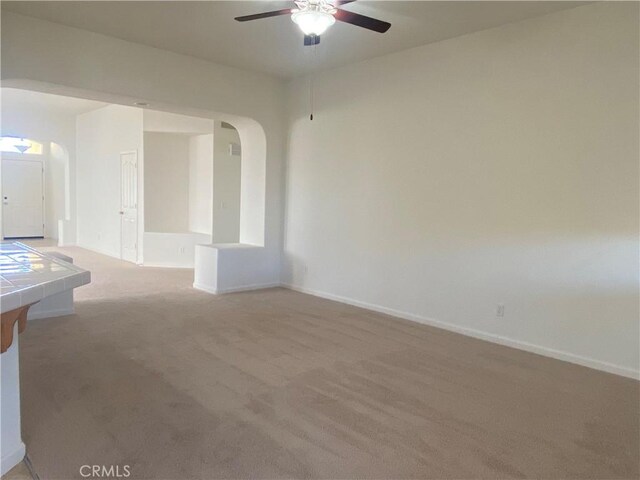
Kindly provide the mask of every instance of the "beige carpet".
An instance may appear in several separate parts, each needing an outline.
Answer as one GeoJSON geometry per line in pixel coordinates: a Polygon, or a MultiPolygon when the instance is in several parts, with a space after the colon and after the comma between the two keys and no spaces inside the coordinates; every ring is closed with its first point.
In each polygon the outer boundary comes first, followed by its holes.
{"type": "Polygon", "coordinates": [[[61,249],[94,273],[92,285],[77,290],[77,315],[31,322],[20,339],[24,439],[35,469],[42,479],[81,478],[79,468],[86,464],[130,466],[131,479],[298,478],[639,478],[639,384],[634,381],[282,289],[214,296],[192,290],[189,270],[145,269],[75,248],[61,249]]]}

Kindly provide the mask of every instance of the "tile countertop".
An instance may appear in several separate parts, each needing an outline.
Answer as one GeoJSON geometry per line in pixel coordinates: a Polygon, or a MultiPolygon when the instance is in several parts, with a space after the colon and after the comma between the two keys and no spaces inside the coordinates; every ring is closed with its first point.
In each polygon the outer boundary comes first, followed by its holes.
{"type": "Polygon", "coordinates": [[[1,288],[0,301],[0,309],[2,313],[13,310],[22,306],[32,304],[49,296],[90,283],[91,279],[90,272],[62,260],[33,249],[19,242],[10,241],[0,243],[0,284],[1,288]]]}

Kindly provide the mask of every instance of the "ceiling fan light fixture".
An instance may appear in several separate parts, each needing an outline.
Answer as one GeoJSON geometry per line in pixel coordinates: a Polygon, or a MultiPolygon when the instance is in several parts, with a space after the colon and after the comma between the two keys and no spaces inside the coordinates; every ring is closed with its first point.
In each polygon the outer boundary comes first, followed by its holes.
{"type": "Polygon", "coordinates": [[[331,26],[335,23],[335,17],[331,14],[326,12],[314,10],[301,10],[292,12],[292,21],[297,24],[305,35],[313,35],[320,36],[331,26]]]}
{"type": "Polygon", "coordinates": [[[236,21],[243,22],[279,16],[290,15],[294,23],[298,25],[305,35],[304,46],[319,44],[321,35],[337,21],[357,26],[374,32],[383,33],[387,32],[391,26],[390,23],[339,8],[343,5],[351,3],[357,0],[293,0],[297,8],[271,11],[235,17],[236,21]]]}

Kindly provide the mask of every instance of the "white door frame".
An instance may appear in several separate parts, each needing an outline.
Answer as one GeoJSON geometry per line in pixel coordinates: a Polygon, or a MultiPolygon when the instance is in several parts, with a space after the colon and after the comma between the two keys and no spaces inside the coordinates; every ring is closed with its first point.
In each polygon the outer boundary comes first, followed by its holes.
{"type": "MultiPolygon", "coordinates": [[[[35,162],[40,163],[41,169],[42,220],[42,238],[45,238],[46,206],[45,193],[46,189],[45,180],[45,162],[43,156],[41,155],[16,154],[8,152],[3,152],[0,156],[1,161],[8,160],[23,162],[35,162]]],[[[5,200],[4,196],[4,192],[2,192],[2,239],[9,238],[39,238],[37,237],[6,237],[5,234],[6,230],[5,223],[7,217],[4,211],[5,200]]],[[[0,192],[2,189],[2,183],[0,183],[0,192]]],[[[0,181],[4,181],[3,176],[0,181]]]]}
{"type": "Polygon", "coordinates": [[[139,167],[139,157],[137,149],[119,152],[120,168],[120,250],[120,259],[134,263],[138,263],[138,257],[140,246],[138,227],[140,219],[139,216],[139,167]],[[123,180],[122,161],[123,157],[129,155],[135,155],[135,179],[134,186],[135,192],[134,207],[126,206],[123,203],[123,180]],[[135,210],[135,248],[134,246],[135,253],[129,256],[125,251],[124,232],[125,234],[124,224],[128,211],[126,210],[135,210]]]}

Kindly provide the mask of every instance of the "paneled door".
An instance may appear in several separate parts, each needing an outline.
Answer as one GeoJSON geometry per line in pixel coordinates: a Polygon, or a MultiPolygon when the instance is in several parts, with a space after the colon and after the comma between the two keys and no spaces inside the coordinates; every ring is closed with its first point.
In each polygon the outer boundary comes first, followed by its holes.
{"type": "Polygon", "coordinates": [[[9,159],[2,159],[2,195],[3,203],[2,207],[3,229],[4,238],[31,238],[44,236],[44,225],[43,164],[41,160],[9,159]]]}
{"type": "Polygon", "coordinates": [[[138,207],[137,168],[137,151],[130,151],[120,153],[121,167],[121,207],[120,211],[121,221],[121,259],[131,262],[136,263],[138,258],[137,252],[138,248],[138,207]]]}

